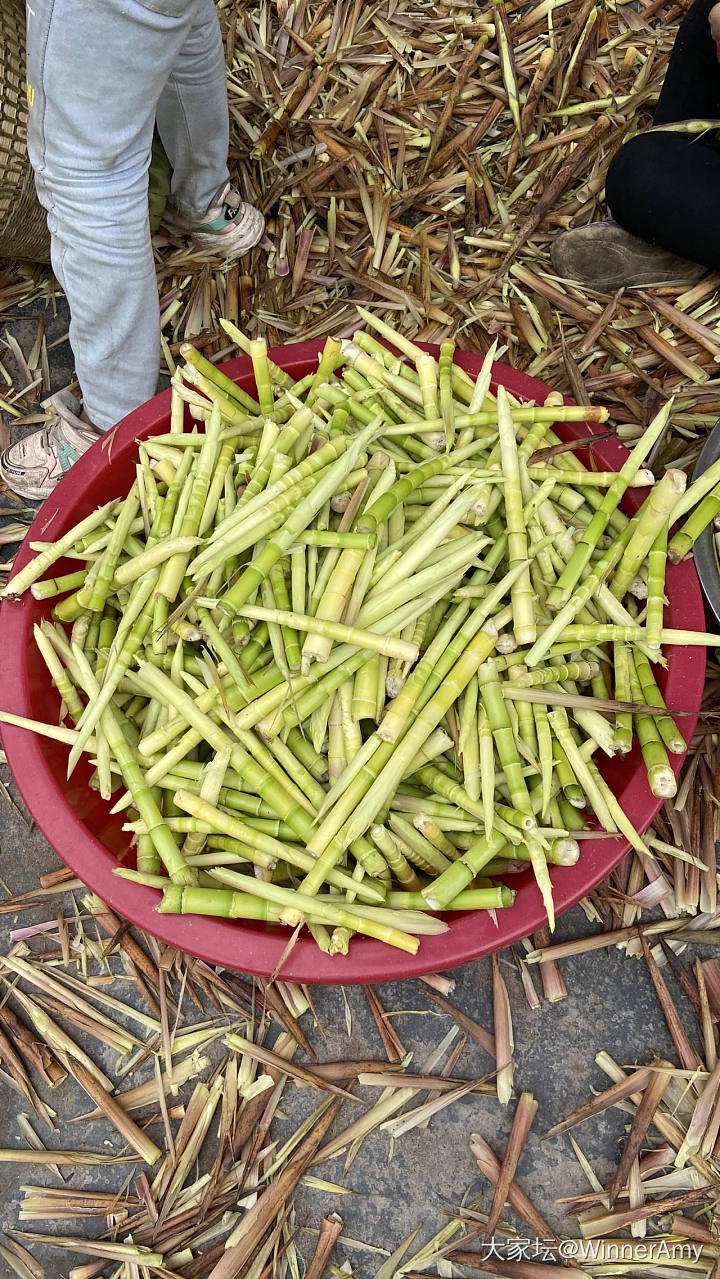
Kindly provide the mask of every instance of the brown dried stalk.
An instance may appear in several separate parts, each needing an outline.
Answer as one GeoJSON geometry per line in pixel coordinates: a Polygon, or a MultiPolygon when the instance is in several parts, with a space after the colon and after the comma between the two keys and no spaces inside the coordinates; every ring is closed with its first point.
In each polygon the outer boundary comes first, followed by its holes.
{"type": "Polygon", "coordinates": [[[358,1099],[326,1078],[315,1074],[313,1070],[280,1057],[277,1053],[256,1044],[236,1033],[231,1033],[226,1040],[228,1047],[270,1066],[274,1066],[277,1070],[330,1093],[354,1102],[358,1099]]]}
{"type": "Polygon", "coordinates": [[[349,1080],[363,1074],[382,1074],[387,1072],[387,1061],[363,1060],[356,1061],[350,1060],[345,1062],[328,1062],[318,1063],[312,1067],[314,1074],[323,1079],[336,1080],[342,1079],[349,1080]]]}
{"type": "Polygon", "coordinates": [[[342,1220],[335,1212],[322,1220],[314,1254],[307,1269],[305,1279],[322,1279],[333,1253],[338,1238],[342,1230],[343,1224],[342,1220]]]}
{"type": "Polygon", "coordinates": [[[310,1166],[319,1147],[339,1111],[342,1100],[336,1099],[330,1102],[310,1133],[290,1158],[280,1174],[262,1193],[255,1204],[244,1216],[230,1238],[230,1245],[222,1258],[210,1273],[209,1279],[238,1279],[246,1262],[253,1257],[266,1232],[285,1204],[300,1178],[310,1166]]]}
{"type": "Polygon", "coordinates": [[[110,1155],[106,1153],[87,1151],[55,1150],[39,1151],[16,1148],[0,1149],[0,1163],[45,1164],[88,1166],[123,1164],[137,1162],[137,1155],[110,1155]]]}
{"type": "Polygon", "coordinates": [[[634,1209],[621,1209],[594,1218],[590,1221],[580,1221],[581,1232],[585,1238],[595,1238],[614,1233],[630,1225],[636,1221],[645,1220],[700,1203],[717,1201],[718,1189],[708,1186],[644,1204],[634,1209]]]}
{"type": "Polygon", "coordinates": [[[432,1001],[445,1012],[450,1015],[463,1032],[483,1047],[488,1054],[495,1059],[495,1038],[479,1024],[453,1005],[435,990],[426,990],[426,994],[432,1001]]]}
{"type": "Polygon", "coordinates": [[[549,962],[617,945],[645,935],[655,935],[661,933],[672,933],[682,926],[682,920],[662,920],[621,928],[566,942],[559,943],[528,953],[526,960],[529,964],[549,962]]]}
{"type": "MultiPolygon", "coordinates": [[[[549,1240],[559,1243],[558,1237],[514,1180],[507,1189],[507,1201],[535,1233],[536,1237],[545,1241],[549,1240]]],[[[494,1153],[481,1135],[473,1133],[470,1139],[470,1147],[480,1169],[493,1185],[497,1186],[500,1177],[501,1165],[494,1153]]]]}
{"type": "Polygon", "coordinates": [[[492,959],[493,1007],[494,1019],[497,1071],[496,1083],[498,1099],[502,1104],[508,1104],[512,1091],[514,1075],[512,1018],[507,990],[501,973],[497,954],[493,952],[492,959]]]}
{"type": "Polygon", "coordinates": [[[18,1051],[49,1086],[54,1087],[65,1079],[67,1074],[47,1046],[33,1034],[14,1012],[7,1003],[0,1003],[0,1021],[9,1031],[18,1051]]]}
{"type": "Polygon", "coordinates": [[[74,1061],[68,1056],[61,1056],[61,1060],[86,1093],[96,1104],[130,1146],[152,1167],[162,1156],[162,1151],[151,1139],[144,1134],[118,1102],[79,1061],[74,1061]]]}
{"type": "Polygon", "coordinates": [[[708,1070],[713,1069],[717,1059],[717,1052],[713,1020],[708,999],[702,963],[697,959],[695,966],[699,1007],[699,1020],[704,1046],[705,1063],[708,1070]]]}
{"type": "Polygon", "coordinates": [[[384,1071],[380,1073],[358,1075],[358,1083],[363,1086],[403,1088],[409,1086],[431,1092],[449,1092],[459,1086],[471,1086],[468,1091],[486,1094],[495,1094],[496,1090],[494,1084],[478,1080],[459,1079],[453,1076],[449,1077],[436,1076],[425,1074],[416,1074],[410,1071],[400,1072],[384,1071]]]}
{"type": "Polygon", "coordinates": [[[643,954],[670,1033],[683,1066],[688,1069],[701,1068],[700,1059],[690,1043],[666,984],[644,936],[641,935],[643,954]]]}
{"type": "MultiPolygon", "coordinates": [[[[453,1249],[448,1255],[448,1260],[458,1265],[466,1266],[471,1269],[506,1277],[506,1279],[556,1279],[559,1270],[556,1265],[530,1261],[510,1261],[460,1249],[453,1249]]],[[[575,1279],[584,1279],[586,1272],[568,1264],[562,1271],[562,1276],[571,1276],[575,1279]]]]}
{"type": "MultiPolygon", "coordinates": [[[[609,1206],[613,1207],[644,1141],[651,1122],[668,1086],[669,1077],[659,1071],[652,1073],[642,1093],[642,1098],[635,1114],[628,1139],[609,1190],[609,1206]]],[[[662,1066],[667,1063],[658,1063],[662,1066]]]]}
{"type": "Polygon", "coordinates": [[[631,1074],[580,1107],[569,1116],[552,1127],[543,1134],[542,1141],[546,1140],[568,1130],[572,1127],[643,1090],[649,1082],[651,1073],[649,1068],[641,1068],[631,1074]]]}
{"type": "MultiPolygon", "coordinates": [[[[548,1001],[554,1003],[568,996],[562,972],[555,961],[549,961],[542,964],[540,971],[544,996],[548,1001]]],[[[536,931],[533,937],[536,949],[540,949],[550,946],[550,931],[546,926],[536,931]]]]}
{"type": "Polygon", "coordinates": [[[538,1105],[530,1092],[522,1092],[517,1105],[505,1153],[502,1162],[485,1232],[485,1238],[492,1238],[503,1211],[509,1188],[514,1179],[515,1173],[537,1111],[538,1105]]]}
{"type": "Polygon", "coordinates": [[[400,1062],[406,1057],[407,1051],[395,1029],[387,1019],[381,1002],[373,987],[365,985],[363,990],[379,1032],[389,1062],[400,1062]]]}

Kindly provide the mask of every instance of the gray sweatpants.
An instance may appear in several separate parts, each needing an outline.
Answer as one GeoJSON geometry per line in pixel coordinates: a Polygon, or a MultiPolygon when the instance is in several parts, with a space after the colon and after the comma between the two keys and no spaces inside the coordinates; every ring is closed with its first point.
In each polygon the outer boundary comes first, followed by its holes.
{"type": "Polygon", "coordinates": [[[28,0],[28,52],[29,150],[41,202],[48,211],[54,271],[67,296],[71,313],[70,339],[87,414],[104,431],[156,392],[159,366],[159,307],[148,219],[148,173],[155,120],[174,171],[171,200],[181,212],[200,222],[226,178],[229,129],[223,46],[213,0],[28,0]]]}

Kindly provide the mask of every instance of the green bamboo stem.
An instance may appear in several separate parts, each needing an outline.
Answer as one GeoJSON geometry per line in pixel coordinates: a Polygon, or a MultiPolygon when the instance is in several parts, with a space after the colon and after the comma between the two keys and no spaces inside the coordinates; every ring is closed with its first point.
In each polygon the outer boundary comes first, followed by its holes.
{"type": "Polygon", "coordinates": [[[376,938],[411,954],[417,954],[418,940],[402,930],[358,914],[339,905],[328,903],[317,897],[311,897],[299,891],[291,890],[225,869],[219,869],[212,874],[218,881],[282,907],[281,919],[289,908],[294,912],[298,912],[301,918],[308,916],[323,923],[346,927],[356,932],[376,938]]]}
{"type": "MultiPolygon", "coordinates": [[[[262,831],[243,820],[221,810],[201,796],[180,788],[173,797],[177,805],[210,829],[238,841],[248,852],[248,857],[257,865],[270,868],[278,861],[284,861],[304,872],[310,871],[314,863],[314,858],[303,850],[262,831]]],[[[352,890],[365,900],[371,902],[383,901],[383,892],[375,883],[365,880],[359,883],[353,880],[351,875],[340,868],[335,868],[327,881],[343,891],[352,890]]]]}
{"type": "MultiPolygon", "coordinates": [[[[649,661],[645,654],[636,649],[630,656],[631,676],[633,668],[637,676],[641,693],[641,700],[647,705],[663,710],[666,706],[656,681],[649,661]]],[[[674,754],[685,754],[689,748],[672,715],[663,714],[656,716],[644,716],[636,718],[650,719],[668,749],[674,754]]],[[[633,695],[630,700],[636,700],[633,695]]]]}
{"type": "Polygon", "coordinates": [[[472,882],[480,871],[497,856],[505,845],[504,837],[499,831],[495,831],[489,840],[485,835],[479,839],[435,880],[422,889],[422,896],[430,910],[437,911],[448,909],[449,903],[455,900],[472,882]]]}
{"type": "Polygon", "coordinates": [[[537,670],[530,671],[524,670],[513,672],[514,681],[519,687],[530,688],[566,681],[581,682],[590,682],[600,670],[598,662],[583,659],[567,663],[560,663],[537,670]]]}
{"type": "Polygon", "coordinates": [[[375,825],[370,830],[370,837],[379,850],[398,884],[408,891],[418,891],[421,887],[421,881],[403,852],[400,844],[393,834],[382,825],[375,825]]]}
{"type": "MultiPolygon", "coordinates": [[[[653,795],[665,799],[674,797],[678,791],[674,773],[669,763],[667,751],[653,718],[649,716],[635,716],[634,721],[635,731],[640,744],[650,789],[653,795]]],[[[630,685],[632,700],[639,702],[643,700],[643,690],[633,662],[630,669],[630,685]]]]}
{"type": "Polygon", "coordinates": [[[624,596],[638,572],[659,532],[672,522],[673,511],[686,486],[685,472],[670,468],[665,473],[661,480],[655,485],[637,517],[637,523],[613,578],[609,584],[610,591],[620,599],[624,596]]]}
{"type": "Polygon", "coordinates": [[[415,709],[421,709],[427,699],[436,691],[466,646],[493,614],[498,602],[506,596],[508,588],[524,568],[518,564],[494,586],[480,605],[471,612],[468,603],[462,602],[451,611],[415,667],[399,695],[388,709],[379,728],[379,736],[385,741],[395,741],[403,730],[409,714],[415,709]]]}
{"type": "MultiPolygon", "coordinates": [[[[387,491],[374,500],[358,520],[358,531],[374,532],[387,521],[393,510],[419,489],[428,478],[443,471],[451,464],[451,458],[433,458],[417,466],[412,471],[394,483],[387,491]]],[[[345,550],[341,554],[316,611],[318,620],[339,622],[343,616],[353,583],[360,573],[366,552],[345,550]]],[[[322,636],[308,636],[303,649],[305,655],[316,661],[326,660],[333,642],[322,636]]],[[[474,448],[471,444],[464,454],[470,456],[474,448]]],[[[455,452],[455,460],[461,460],[459,451],[455,452]]]]}
{"type": "MultiPolygon", "coordinates": [[[[311,492],[317,478],[346,453],[348,440],[344,437],[337,437],[327,442],[295,466],[279,475],[271,484],[267,484],[275,455],[270,452],[258,468],[232,513],[216,525],[207,547],[191,565],[191,572],[200,575],[212,567],[214,562],[226,556],[229,550],[238,552],[253,544],[254,536],[246,540],[237,536],[241,527],[247,536],[252,529],[260,530],[266,527],[268,519],[276,515],[284,516],[293,497],[304,496],[311,492]]],[[[298,535],[306,530],[298,529],[298,535]]]]}
{"type": "MultiPolygon", "coordinates": [[[[457,911],[466,910],[486,910],[511,907],[516,896],[512,889],[500,884],[495,887],[464,890],[454,899],[442,908],[446,910],[457,911]]],[[[395,891],[388,895],[387,904],[390,909],[429,909],[428,905],[421,893],[414,891],[395,891]]]]}
{"type": "Polygon", "coordinates": [[[273,414],[274,402],[270,370],[267,355],[267,345],[263,337],[250,340],[249,353],[252,361],[260,413],[268,417],[273,414]]]}
{"type": "Polygon", "coordinates": [[[589,525],[582,533],[571,558],[547,600],[552,608],[560,608],[567,602],[590,559],[600,537],[607,527],[610,515],[618,506],[627,488],[647,457],[655,443],[665,429],[672,406],[671,399],[663,407],[650,424],[628,457],[602,500],[589,525]]]}
{"type": "Polygon", "coordinates": [[[102,554],[97,573],[89,589],[87,585],[78,593],[78,601],[94,612],[102,613],[113,585],[113,581],[122,552],[139,508],[140,500],[137,480],[120,509],[107,546],[102,554]]]}
{"type": "Polygon", "coordinates": [[[79,590],[85,582],[87,575],[85,568],[75,572],[33,583],[30,589],[33,598],[37,600],[52,598],[59,595],[79,590]]]}
{"type": "Polygon", "coordinates": [[[506,704],[503,697],[496,663],[491,658],[480,669],[477,676],[480,695],[498,755],[509,789],[512,806],[520,813],[530,816],[534,816],[531,802],[523,774],[517,747],[506,704]]]}
{"type": "Polygon", "coordinates": [[[449,859],[412,824],[398,814],[391,811],[388,819],[391,830],[408,860],[429,875],[436,876],[449,866],[449,859]]]}
{"type": "Polygon", "coordinates": [[[358,722],[366,720],[375,720],[378,701],[379,685],[381,677],[379,658],[375,657],[366,658],[355,674],[351,704],[351,711],[353,716],[358,722]]]}
{"type": "Polygon", "coordinates": [[[136,597],[134,610],[127,608],[123,621],[127,624],[123,630],[118,629],[98,697],[92,700],[86,708],[79,726],[78,737],[71,750],[68,762],[68,777],[70,776],[88,739],[111,702],[120,682],[129,669],[141,649],[152,622],[152,604],[151,597],[156,578],[156,570],[144,578],[136,597]]]}
{"type": "Polygon", "coordinates": [[[254,560],[241,574],[238,580],[223,597],[222,604],[226,611],[234,613],[251,598],[273,566],[291,547],[298,533],[304,530],[354,466],[361,451],[377,431],[377,425],[372,423],[349,443],[345,452],[317,481],[313,490],[293,511],[282,526],[274,533],[254,560]]]}
{"type": "MultiPolygon", "coordinates": [[[[565,467],[560,463],[549,465],[527,465],[527,476],[535,482],[543,483],[549,480],[555,484],[562,485],[573,484],[580,487],[608,488],[614,483],[617,476],[617,471],[590,471],[578,472],[565,467]]],[[[654,486],[655,480],[652,471],[642,467],[631,479],[628,488],[645,488],[654,486]]]]}
{"type": "Polygon", "coordinates": [[[115,589],[135,582],[146,573],[163,565],[174,556],[184,556],[190,553],[201,540],[195,536],[178,537],[165,539],[146,549],[139,555],[126,560],[117,568],[111,585],[115,589]]]}
{"type": "Polygon", "coordinates": [[[675,533],[669,546],[669,555],[672,562],[677,563],[686,557],[690,552],[695,542],[700,535],[716,518],[720,512],[720,483],[699,502],[679,531],[675,533]]]}
{"type": "Polygon", "coordinates": [[[133,803],[138,811],[156,851],[172,881],[180,885],[190,886],[196,882],[196,873],[186,864],[180,849],[165,822],[154,795],[145,778],[122,731],[120,724],[112,708],[108,707],[102,712],[101,725],[111,750],[120,767],[124,782],[131,794],[133,803]]]}
{"type": "Polygon", "coordinates": [[[230,919],[249,919],[275,923],[280,920],[280,907],[249,894],[216,888],[188,888],[184,889],[179,886],[169,886],[164,889],[162,900],[156,908],[161,914],[193,914],[230,919]]]}
{"type": "Polygon", "coordinates": [[[508,557],[511,570],[522,563],[524,569],[513,583],[511,589],[515,638],[519,644],[532,643],[536,635],[533,601],[533,591],[529,572],[527,534],[523,513],[523,502],[516,436],[505,389],[499,386],[497,403],[498,427],[502,471],[505,478],[504,496],[508,541],[508,557]]]}
{"type": "MultiPolygon", "coordinates": [[[[398,657],[407,661],[415,661],[419,653],[416,647],[399,639],[360,628],[320,620],[306,614],[298,614],[280,609],[273,610],[255,606],[245,605],[238,608],[238,614],[251,619],[272,622],[289,627],[296,631],[327,636],[333,639],[364,650],[398,657]]],[[[309,674],[309,669],[304,660],[301,674],[305,675],[309,674]]]]}
{"type": "Polygon", "coordinates": [[[22,569],[15,573],[0,593],[0,598],[13,598],[21,596],[28,589],[55,563],[64,556],[67,551],[71,551],[76,543],[103,525],[113,511],[116,504],[114,499],[93,512],[77,524],[59,539],[37,555],[22,569]]]}
{"type": "Polygon", "coordinates": [[[188,724],[217,752],[232,747],[230,760],[233,768],[247,779],[248,785],[266,800],[278,817],[289,825],[302,840],[308,839],[311,831],[311,819],[308,813],[276,778],[270,777],[264,768],[237,742],[228,737],[225,731],[207,715],[198,709],[192,698],[175,686],[167,676],[147,663],[140,663],[137,686],[149,689],[155,696],[160,697],[186,718],[188,724]]]}
{"type": "MultiPolygon", "coordinates": [[[[186,342],[181,345],[180,353],[187,362],[192,365],[229,398],[235,401],[239,407],[254,416],[259,413],[259,404],[238,386],[210,361],[203,357],[191,343],[186,342]]],[[[221,321],[224,326],[229,322],[221,321]]]]}
{"type": "Polygon", "coordinates": [[[647,589],[647,598],[645,616],[645,624],[647,636],[647,650],[652,656],[652,660],[657,661],[660,655],[660,651],[664,613],[666,603],[665,592],[665,580],[668,549],[668,530],[665,526],[658,533],[650,549],[648,556],[647,589]]]}
{"type": "MultiPolygon", "coordinates": [[[[227,772],[230,762],[230,750],[226,749],[216,753],[206,766],[199,793],[199,798],[213,806],[217,804],[223,789],[227,772]]],[[[192,832],[187,835],[182,848],[182,854],[186,860],[202,852],[205,842],[205,833],[192,832]]]]}
{"type": "Polygon", "coordinates": [[[446,452],[451,452],[455,439],[455,418],[453,396],[453,369],[455,344],[453,339],[445,339],[441,344],[438,365],[438,376],[440,411],[442,417],[446,452]]]}
{"type": "Polygon", "coordinates": [[[427,354],[423,353],[418,355],[416,364],[422,401],[423,411],[426,419],[435,420],[440,416],[440,409],[438,399],[437,364],[434,358],[427,354]]]}
{"type": "MultiPolygon", "coordinates": [[[[68,714],[76,725],[82,717],[85,707],[76,687],[41,626],[35,625],[33,629],[36,644],[47,667],[52,680],[60,695],[68,714]]],[[[73,741],[77,737],[74,732],[73,741]]]]}
{"type": "Polygon", "coordinates": [[[477,679],[473,679],[469,683],[461,700],[460,707],[459,742],[462,759],[462,765],[465,788],[470,796],[476,800],[480,800],[481,790],[480,761],[480,745],[478,729],[478,688],[477,679]]]}
{"type": "MultiPolygon", "coordinates": [[[[631,657],[628,647],[624,644],[616,643],[613,647],[614,659],[613,663],[615,683],[614,694],[616,700],[627,702],[632,700],[631,694],[630,667],[631,657]]],[[[624,756],[632,750],[633,723],[632,714],[628,712],[620,712],[615,715],[614,748],[617,754],[624,756]]]]}
{"type": "Polygon", "coordinates": [[[470,642],[439,688],[420,710],[407,732],[396,746],[391,759],[361,801],[348,824],[348,838],[352,839],[364,832],[390,796],[417,751],[493,650],[496,637],[495,627],[489,621],[470,642]]]}
{"type": "Polygon", "coordinates": [[[530,667],[536,666],[560,637],[566,635],[569,627],[577,615],[597,593],[600,586],[613,570],[620,559],[631,535],[632,525],[628,525],[621,535],[604,551],[580,584],[561,607],[551,622],[538,636],[526,655],[525,662],[530,667]]]}
{"type": "MultiPolygon", "coordinates": [[[[589,644],[593,645],[616,641],[622,641],[647,648],[647,632],[643,626],[624,626],[609,624],[598,624],[594,626],[572,625],[566,626],[561,633],[562,642],[576,648],[589,644]]],[[[708,647],[717,647],[720,643],[720,634],[663,627],[661,634],[661,645],[678,645],[708,647]]]]}

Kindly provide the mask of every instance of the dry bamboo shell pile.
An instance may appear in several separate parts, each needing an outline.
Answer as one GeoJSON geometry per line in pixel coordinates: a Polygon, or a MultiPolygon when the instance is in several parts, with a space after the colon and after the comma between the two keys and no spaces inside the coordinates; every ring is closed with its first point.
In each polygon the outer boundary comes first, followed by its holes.
{"type": "Polygon", "coordinates": [[[620,420],[642,428],[652,416],[660,391],[680,393],[673,457],[683,456],[720,412],[720,397],[709,383],[719,355],[717,279],[709,277],[693,288],[627,292],[610,299],[553,278],[548,246],[563,229],[605,216],[602,195],[607,164],[627,136],[649,125],[682,10],[680,5],[593,4],[475,5],[469,1],[367,4],[362,0],[245,4],[229,0],[219,6],[227,53],[234,169],[242,189],[267,215],[269,243],[240,266],[218,271],[182,246],[157,242],[167,343],[205,331],[212,344],[220,312],[277,342],[351,332],[355,302],[373,304],[394,326],[432,341],[451,333],[461,345],[484,353],[496,336],[511,362],[585,402],[605,403],[620,420]]]}

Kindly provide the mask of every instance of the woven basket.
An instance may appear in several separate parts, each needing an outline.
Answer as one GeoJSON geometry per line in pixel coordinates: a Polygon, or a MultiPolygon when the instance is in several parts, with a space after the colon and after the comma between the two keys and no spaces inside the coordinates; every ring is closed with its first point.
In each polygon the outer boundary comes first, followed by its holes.
{"type": "Polygon", "coordinates": [[[38,202],[26,148],[27,108],[25,81],[25,0],[0,0],[0,256],[48,262],[51,253],[45,213],[38,202]]]}

